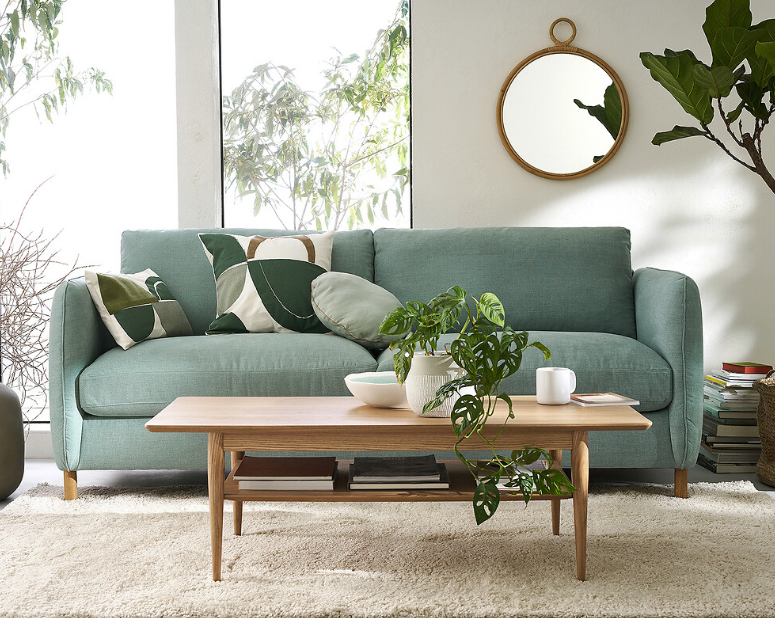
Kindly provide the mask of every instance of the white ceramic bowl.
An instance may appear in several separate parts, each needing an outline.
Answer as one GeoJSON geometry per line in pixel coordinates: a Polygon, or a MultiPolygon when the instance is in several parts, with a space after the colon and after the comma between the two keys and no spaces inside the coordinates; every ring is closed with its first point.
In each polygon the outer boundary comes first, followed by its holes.
{"type": "Polygon", "coordinates": [[[404,385],[399,385],[395,373],[391,370],[381,372],[369,372],[352,374],[345,376],[345,383],[353,396],[369,406],[384,408],[409,408],[404,385]]]}

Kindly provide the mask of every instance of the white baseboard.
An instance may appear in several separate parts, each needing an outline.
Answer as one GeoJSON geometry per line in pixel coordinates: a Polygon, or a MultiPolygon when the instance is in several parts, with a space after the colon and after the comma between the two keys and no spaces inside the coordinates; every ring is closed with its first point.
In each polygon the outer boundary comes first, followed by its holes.
{"type": "Polygon", "coordinates": [[[51,436],[50,424],[32,424],[25,443],[25,459],[53,459],[54,457],[51,436]]]}

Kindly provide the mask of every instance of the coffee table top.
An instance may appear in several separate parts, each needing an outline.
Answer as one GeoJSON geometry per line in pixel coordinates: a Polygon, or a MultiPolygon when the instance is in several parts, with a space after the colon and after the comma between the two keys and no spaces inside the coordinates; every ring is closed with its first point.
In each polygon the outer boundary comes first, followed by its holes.
{"type": "MultiPolygon", "coordinates": [[[[150,432],[180,432],[201,433],[241,431],[245,432],[277,429],[333,427],[376,430],[380,427],[393,431],[435,430],[450,427],[450,419],[420,417],[408,409],[394,409],[374,408],[363,404],[353,397],[179,397],[144,425],[150,432]]],[[[505,433],[529,430],[588,431],[647,430],[652,422],[627,405],[583,407],[572,404],[551,406],[537,404],[534,396],[512,396],[515,418],[508,422],[505,433]]],[[[506,418],[507,406],[499,401],[496,411],[488,426],[494,426],[506,418]]]]}

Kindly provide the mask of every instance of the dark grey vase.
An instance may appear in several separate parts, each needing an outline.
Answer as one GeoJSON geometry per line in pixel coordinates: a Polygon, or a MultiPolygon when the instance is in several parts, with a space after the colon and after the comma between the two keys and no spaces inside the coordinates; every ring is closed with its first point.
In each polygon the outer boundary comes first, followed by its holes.
{"type": "Polygon", "coordinates": [[[3,500],[13,493],[22,481],[24,470],[24,437],[22,413],[18,397],[13,390],[0,383],[0,500],[3,500]]]}

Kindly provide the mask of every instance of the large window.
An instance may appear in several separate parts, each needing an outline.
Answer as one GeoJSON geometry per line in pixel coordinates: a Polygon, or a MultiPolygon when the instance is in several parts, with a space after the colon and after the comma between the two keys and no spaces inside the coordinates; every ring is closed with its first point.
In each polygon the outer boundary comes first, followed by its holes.
{"type": "MultiPolygon", "coordinates": [[[[112,0],[72,0],[61,4],[61,13],[53,14],[56,37],[43,46],[56,45],[54,56],[36,68],[29,88],[20,88],[27,74],[21,59],[35,50],[36,29],[18,14],[6,24],[0,17],[0,35],[14,37],[13,27],[26,42],[13,59],[19,69],[11,91],[6,87],[0,108],[0,120],[7,115],[8,124],[0,157],[10,166],[5,177],[0,170],[0,219],[5,225],[14,221],[28,202],[20,228],[23,233],[54,238],[50,251],[59,251],[56,258],[67,265],[92,265],[96,269],[118,271],[120,263],[120,235],[125,229],[177,227],[177,200],[174,7],[172,0],[138,0],[129,4],[112,0]],[[94,82],[92,67],[112,84],[112,95],[94,82]],[[56,99],[58,109],[50,109],[52,123],[45,116],[52,103],[37,97],[48,92],[56,99]],[[69,56],[71,73],[83,87],[67,79],[69,56]]],[[[27,416],[46,421],[45,393],[30,391],[27,416]]],[[[6,8],[10,12],[56,4],[11,1],[6,8]]],[[[18,391],[29,389],[29,385],[11,384],[18,391]]],[[[0,350],[7,368],[8,354],[0,350]]],[[[48,365],[45,358],[39,358],[40,366],[48,365]]],[[[47,274],[56,277],[56,267],[47,274]]]]}
{"type": "Polygon", "coordinates": [[[390,227],[406,227],[410,225],[409,48],[409,1],[403,0],[221,0],[221,50],[224,182],[224,222],[227,227],[279,227],[289,229],[334,229],[390,227]]]}

